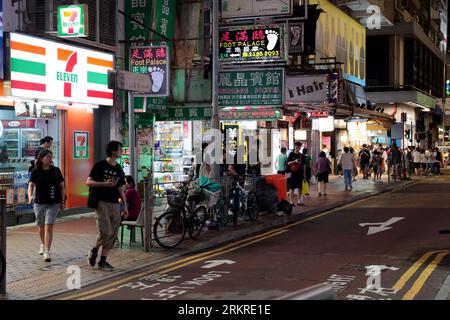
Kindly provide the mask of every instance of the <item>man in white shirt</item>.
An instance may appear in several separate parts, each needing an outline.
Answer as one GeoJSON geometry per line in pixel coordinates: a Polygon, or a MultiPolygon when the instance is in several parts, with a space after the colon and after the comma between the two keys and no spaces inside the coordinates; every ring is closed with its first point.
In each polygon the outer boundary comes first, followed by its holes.
{"type": "Polygon", "coordinates": [[[344,173],[345,187],[345,191],[350,190],[352,190],[352,177],[355,166],[356,167],[354,155],[349,152],[350,151],[348,147],[344,147],[344,152],[341,156],[339,163],[342,167],[344,173]]]}

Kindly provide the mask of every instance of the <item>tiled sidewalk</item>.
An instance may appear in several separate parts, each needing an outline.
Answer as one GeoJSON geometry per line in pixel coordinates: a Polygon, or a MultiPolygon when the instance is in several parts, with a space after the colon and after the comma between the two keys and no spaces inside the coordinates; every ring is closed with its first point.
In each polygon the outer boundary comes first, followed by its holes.
{"type": "Polygon", "coordinates": [[[313,186],[311,191],[312,195],[306,199],[306,207],[295,207],[292,216],[262,215],[257,222],[242,222],[235,228],[231,227],[220,231],[212,230],[204,234],[199,242],[187,239],[177,248],[170,250],[154,247],[147,253],[142,250],[140,244],[140,232],[136,237],[136,243],[129,247],[129,235],[126,231],[123,248],[113,250],[110,255],[111,264],[117,269],[113,272],[105,272],[90,268],[86,261],[87,252],[95,241],[96,235],[95,219],[93,214],[87,214],[59,219],[55,227],[55,232],[52,250],[52,263],[45,263],[37,253],[39,246],[39,239],[36,226],[15,227],[8,230],[7,245],[7,290],[8,294],[0,299],[39,299],[67,291],[66,281],[68,277],[67,268],[73,265],[80,266],[83,286],[126,273],[132,270],[147,266],[197,251],[213,247],[225,242],[241,238],[247,235],[300,219],[306,216],[370,196],[401,187],[411,182],[402,182],[395,184],[358,179],[354,184],[353,192],[344,192],[343,178],[333,177],[330,182],[327,197],[318,198],[317,193],[317,187],[313,186]]]}

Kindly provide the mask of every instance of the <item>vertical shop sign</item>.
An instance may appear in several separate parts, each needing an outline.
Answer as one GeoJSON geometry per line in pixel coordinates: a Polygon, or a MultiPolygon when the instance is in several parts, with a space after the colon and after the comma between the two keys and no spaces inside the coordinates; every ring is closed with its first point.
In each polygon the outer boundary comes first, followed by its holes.
{"type": "MultiPolygon", "coordinates": [[[[133,20],[125,18],[125,27],[126,39],[133,42],[127,45],[126,55],[129,55],[130,46],[145,46],[150,38],[150,31],[143,26],[150,26],[152,1],[150,0],[125,0],[125,10],[126,16],[135,19],[133,20]]],[[[144,99],[140,97],[135,99],[134,103],[136,112],[145,112],[144,99]]],[[[128,63],[130,62],[129,56],[125,58],[128,63]]],[[[131,67],[127,70],[131,71],[131,67]]]]}
{"type": "Polygon", "coordinates": [[[150,74],[152,81],[152,94],[142,93],[136,93],[135,96],[150,96],[167,97],[169,93],[168,79],[169,77],[168,50],[168,46],[148,46],[144,47],[135,47],[130,49],[130,68],[133,73],[150,74]]]}
{"type": "MultiPolygon", "coordinates": [[[[168,39],[173,39],[174,35],[174,28],[176,8],[176,0],[157,0],[152,3],[154,3],[153,12],[153,20],[152,29],[168,39]]],[[[173,52],[173,42],[169,41],[167,44],[168,51],[167,51],[167,71],[164,76],[158,70],[154,71],[157,78],[164,77],[164,81],[167,81],[167,90],[166,94],[159,94],[160,97],[148,99],[147,109],[156,110],[166,109],[168,102],[170,75],[169,77],[170,64],[169,62],[173,52]]],[[[151,36],[156,40],[164,40],[156,33],[151,36]]],[[[161,45],[166,44],[163,42],[158,43],[161,45]]]]}
{"type": "Polygon", "coordinates": [[[89,158],[88,151],[89,150],[88,137],[89,133],[87,132],[74,132],[74,159],[87,159],[89,158]]]}
{"type": "Polygon", "coordinates": [[[303,53],[304,49],[304,23],[292,23],[288,25],[289,39],[289,54],[296,54],[303,53]]]}
{"type": "Polygon", "coordinates": [[[224,125],[224,131],[225,135],[224,144],[224,150],[228,151],[234,156],[236,153],[238,148],[239,138],[239,126],[237,125],[224,125]],[[230,150],[227,149],[227,141],[229,144],[230,150]]]}

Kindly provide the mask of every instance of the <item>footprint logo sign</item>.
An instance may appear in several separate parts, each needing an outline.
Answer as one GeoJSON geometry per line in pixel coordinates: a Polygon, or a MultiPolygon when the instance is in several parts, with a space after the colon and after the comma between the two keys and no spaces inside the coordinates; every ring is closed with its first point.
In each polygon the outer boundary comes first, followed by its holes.
{"type": "Polygon", "coordinates": [[[161,89],[163,86],[164,81],[165,77],[165,71],[163,68],[157,67],[149,67],[148,70],[151,76],[152,80],[152,92],[154,93],[158,93],[161,89]]]}
{"type": "Polygon", "coordinates": [[[266,30],[265,33],[267,36],[268,41],[267,48],[269,51],[273,50],[277,44],[279,39],[279,33],[274,30],[266,30]]]}

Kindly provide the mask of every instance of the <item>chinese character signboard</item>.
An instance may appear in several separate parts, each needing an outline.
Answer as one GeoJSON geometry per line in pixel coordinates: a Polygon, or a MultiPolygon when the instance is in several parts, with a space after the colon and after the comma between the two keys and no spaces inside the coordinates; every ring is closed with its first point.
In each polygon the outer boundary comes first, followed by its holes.
{"type": "Polygon", "coordinates": [[[292,0],[283,1],[277,0],[222,0],[222,18],[228,19],[229,18],[238,18],[253,17],[264,16],[287,15],[292,15],[292,0]]]}
{"type": "Polygon", "coordinates": [[[74,132],[74,142],[73,140],[74,146],[74,159],[87,159],[89,158],[88,151],[89,150],[88,145],[88,137],[89,133],[87,132],[74,132]]]}
{"type": "Polygon", "coordinates": [[[161,97],[169,95],[169,73],[168,50],[168,46],[149,46],[145,47],[136,47],[130,49],[130,70],[135,73],[144,74],[149,74],[152,80],[152,94],[135,94],[138,96],[154,96],[161,97]]]}
{"type": "Polygon", "coordinates": [[[218,99],[220,107],[233,106],[278,106],[283,105],[283,101],[284,69],[255,69],[253,70],[231,71],[219,72],[219,76],[218,91],[219,95],[218,99]]]}
{"type": "Polygon", "coordinates": [[[58,37],[88,37],[88,5],[70,5],[68,6],[58,6],[58,37]]]}
{"type": "Polygon", "coordinates": [[[219,31],[219,61],[225,63],[266,61],[275,61],[284,59],[283,33],[283,29],[280,25],[273,27],[242,27],[223,30],[219,31]]]}
{"type": "Polygon", "coordinates": [[[212,107],[183,107],[177,108],[173,107],[169,107],[166,112],[159,113],[155,116],[157,121],[179,121],[184,120],[197,121],[201,120],[203,121],[210,120],[212,116],[212,107]]]}
{"type": "Polygon", "coordinates": [[[11,95],[16,97],[38,99],[111,106],[113,105],[113,91],[108,88],[108,70],[113,70],[113,56],[102,52],[84,49],[35,37],[15,33],[11,33],[10,40],[11,95]]]}
{"type": "Polygon", "coordinates": [[[279,119],[282,117],[282,110],[277,108],[261,108],[249,107],[247,108],[238,108],[222,109],[220,112],[220,118],[222,121],[229,120],[245,120],[266,121],[271,121],[279,119]]]}

